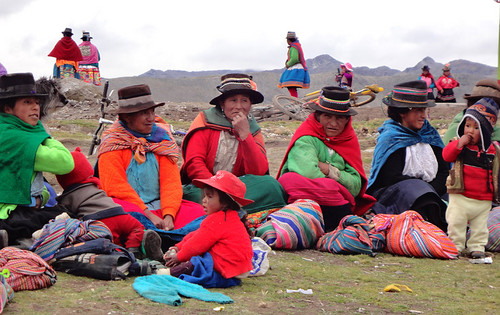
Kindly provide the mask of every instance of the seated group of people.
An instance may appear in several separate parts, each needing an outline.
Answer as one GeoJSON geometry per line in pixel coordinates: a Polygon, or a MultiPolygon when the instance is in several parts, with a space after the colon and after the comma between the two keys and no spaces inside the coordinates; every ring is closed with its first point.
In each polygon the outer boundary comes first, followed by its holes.
{"type": "MultiPolygon", "coordinates": [[[[240,237],[245,232],[245,214],[282,207],[299,199],[312,199],[321,206],[326,231],[333,231],[344,216],[352,214],[362,216],[368,212],[398,214],[411,209],[449,234],[460,252],[465,250],[465,221],[475,218],[476,214],[455,221],[446,210],[448,201],[447,182],[450,165],[467,148],[463,164],[461,179],[465,178],[465,188],[460,192],[466,199],[488,201],[488,211],[497,188],[491,175],[494,153],[490,147],[500,99],[500,89],[494,80],[480,80],[471,95],[465,96],[472,103],[457,123],[456,135],[460,138],[443,158],[442,138],[426,119],[426,110],[435,104],[428,101],[425,81],[414,81],[398,84],[384,99],[389,118],[380,128],[369,179],[364,172],[359,142],[352,126],[352,116],[358,114],[350,107],[348,90],[337,87],[324,87],[318,100],[310,101],[309,106],[313,111],[296,131],[289,145],[276,178],[270,175],[263,134],[250,111],[252,105],[263,102],[264,97],[255,87],[250,76],[243,74],[223,75],[217,88],[220,94],[209,102],[214,106],[199,113],[193,122],[179,150],[167,123],[155,113],[155,108],[165,104],[155,102],[147,84],[129,86],[118,90],[118,119],[104,134],[98,151],[97,178],[87,160],[76,150],[72,153],[45,131],[39,119],[46,95],[37,93],[31,73],[16,73],[0,77],[0,160],[2,180],[0,184],[0,247],[22,244],[32,238],[32,233],[64,211],[76,218],[88,217],[90,209],[107,210],[89,218],[111,218],[109,225],[117,242],[127,243],[126,237],[134,236],[126,248],[138,248],[137,254],[164,261],[174,275],[191,273],[196,264],[191,258],[210,252],[215,270],[225,278],[242,277],[251,269],[250,237],[240,237]],[[141,213],[159,230],[177,230],[207,214],[201,225],[163,255],[158,234],[142,230],[135,220],[121,236],[118,222],[131,219],[127,212],[141,213]],[[42,172],[54,173],[65,192],[58,198],[59,203],[51,201],[50,186],[44,180],[42,172]],[[96,201],[84,208],[83,203],[92,199],[96,201]],[[81,189],[94,184],[92,192],[81,189]],[[177,161],[183,156],[180,171],[177,161]]],[[[484,254],[485,230],[471,234],[468,250],[484,254]]],[[[480,231],[485,223],[483,210],[481,220],[475,225],[480,231]]],[[[450,197],[450,207],[460,208],[450,197]]]]}

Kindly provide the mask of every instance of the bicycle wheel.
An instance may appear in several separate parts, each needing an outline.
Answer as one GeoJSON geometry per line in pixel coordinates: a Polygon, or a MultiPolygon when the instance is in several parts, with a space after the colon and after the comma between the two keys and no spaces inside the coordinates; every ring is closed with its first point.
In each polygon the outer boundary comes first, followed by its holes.
{"type": "Polygon", "coordinates": [[[305,102],[301,99],[290,96],[282,95],[277,95],[273,97],[273,103],[277,109],[281,110],[282,112],[286,114],[290,117],[297,120],[304,121],[310,113],[308,109],[304,107],[305,102]]]}
{"type": "Polygon", "coordinates": [[[350,101],[352,107],[358,107],[367,104],[371,102],[375,99],[376,96],[375,93],[370,91],[371,92],[369,92],[365,94],[357,94],[351,95],[350,101]]]}

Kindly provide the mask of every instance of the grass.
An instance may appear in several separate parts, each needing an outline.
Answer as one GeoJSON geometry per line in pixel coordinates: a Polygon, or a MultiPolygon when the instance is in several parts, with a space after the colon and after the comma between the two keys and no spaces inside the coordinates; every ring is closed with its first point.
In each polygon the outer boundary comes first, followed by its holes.
{"type": "MultiPolygon", "coordinates": [[[[352,313],[385,314],[407,313],[411,310],[425,313],[440,314],[495,314],[500,312],[500,307],[497,302],[500,283],[500,270],[494,265],[481,265],[471,264],[466,260],[445,260],[413,258],[380,254],[374,258],[364,255],[335,255],[312,250],[298,251],[276,251],[270,257],[271,268],[265,276],[245,279],[240,286],[226,289],[211,289],[212,292],[220,292],[232,298],[236,302],[224,306],[224,312],[232,314],[277,313],[283,314],[352,313]],[[393,283],[408,285],[414,292],[383,292],[384,287],[393,283]],[[286,289],[312,289],[313,294],[287,293],[286,289]]],[[[7,305],[4,314],[66,314],[70,312],[100,314],[148,314],[180,312],[184,314],[210,313],[218,304],[183,298],[183,305],[176,307],[152,302],[138,295],[132,288],[133,278],[120,281],[101,281],[58,273],[59,281],[49,289],[16,292],[14,300],[7,305]],[[54,301],[55,305],[45,301],[54,301]]],[[[493,259],[500,258],[497,254],[493,259]]]]}

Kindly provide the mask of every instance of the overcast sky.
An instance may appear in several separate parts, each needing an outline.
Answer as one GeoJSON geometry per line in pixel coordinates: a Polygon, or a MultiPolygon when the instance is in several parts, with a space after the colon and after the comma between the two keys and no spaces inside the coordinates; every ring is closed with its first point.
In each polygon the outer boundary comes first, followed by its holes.
{"type": "Polygon", "coordinates": [[[301,1],[255,0],[251,1],[221,0],[172,1],[168,0],[90,0],[82,1],[60,0],[0,0],[0,62],[11,72],[33,72],[35,77],[51,75],[55,59],[47,56],[61,36],[61,32],[67,27],[73,28],[73,38],[78,44],[83,30],[89,31],[101,54],[101,75],[107,78],[139,75],[151,69],[164,70],[267,70],[284,67],[287,48],[285,38],[287,31],[296,31],[307,59],[326,53],[341,62],[350,62],[354,67],[363,66],[373,67],[386,66],[400,70],[413,66],[428,55],[441,64],[461,58],[497,67],[498,58],[499,18],[500,5],[493,0],[425,0],[415,1],[399,0],[301,1]]]}

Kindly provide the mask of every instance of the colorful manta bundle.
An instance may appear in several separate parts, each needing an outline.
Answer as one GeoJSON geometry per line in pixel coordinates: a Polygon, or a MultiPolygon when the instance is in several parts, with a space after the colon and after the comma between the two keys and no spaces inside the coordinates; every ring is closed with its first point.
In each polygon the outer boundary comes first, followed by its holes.
{"type": "Polygon", "coordinates": [[[423,257],[447,259],[452,259],[456,257],[458,252],[455,246],[442,230],[431,223],[424,220],[420,214],[412,210],[408,210],[398,215],[380,214],[375,215],[372,219],[376,231],[386,233],[386,251],[398,255],[414,257],[423,257]]]}
{"type": "Polygon", "coordinates": [[[9,269],[10,275],[5,281],[11,286],[14,291],[29,290],[35,290],[49,287],[55,283],[57,279],[56,273],[52,267],[45,262],[42,258],[30,251],[20,249],[13,247],[6,247],[0,250],[0,270],[9,269]]]}
{"type": "Polygon", "coordinates": [[[352,215],[348,215],[341,220],[338,227],[335,230],[324,235],[320,238],[316,246],[318,250],[338,254],[366,254],[371,256],[375,256],[377,252],[383,251],[385,244],[385,238],[384,233],[377,233],[375,230],[371,229],[367,221],[358,216],[352,215]]]}
{"type": "Polygon", "coordinates": [[[256,229],[256,236],[262,238],[271,248],[278,249],[302,249],[309,248],[315,245],[317,241],[324,233],[324,225],[322,213],[319,204],[314,201],[306,199],[300,199],[292,203],[269,215],[268,220],[256,229]]]}
{"type": "Polygon", "coordinates": [[[487,224],[489,232],[488,242],[485,247],[486,250],[494,252],[500,252],[500,207],[494,207],[490,212],[488,218],[487,224]]]}

